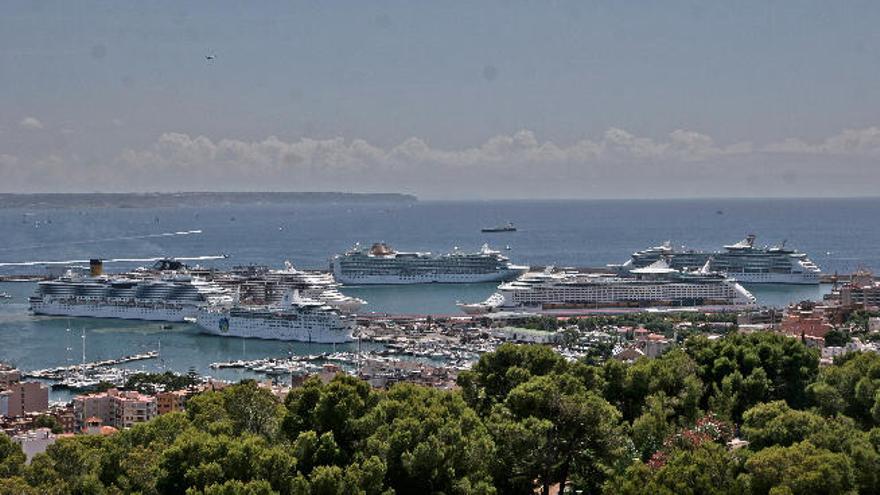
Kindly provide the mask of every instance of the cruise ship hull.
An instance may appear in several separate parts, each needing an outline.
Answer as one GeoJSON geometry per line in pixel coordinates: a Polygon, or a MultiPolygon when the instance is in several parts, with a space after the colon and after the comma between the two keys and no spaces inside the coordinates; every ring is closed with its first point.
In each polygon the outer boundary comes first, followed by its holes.
{"type": "Polygon", "coordinates": [[[643,311],[658,308],[741,308],[754,306],[756,298],[739,283],[716,273],[706,272],[685,272],[672,269],[662,259],[647,267],[635,269],[624,276],[548,270],[541,272],[531,272],[512,282],[501,284],[498,291],[482,303],[470,304],[459,304],[459,308],[469,314],[503,311],[551,312],[564,311],[586,312],[607,310],[622,311],[643,311]]]}
{"type": "Polygon", "coordinates": [[[572,306],[554,307],[532,306],[500,307],[479,313],[464,313],[474,316],[488,315],[501,312],[555,316],[619,315],[628,314],[662,312],[696,312],[713,313],[736,312],[754,308],[756,305],[741,305],[719,304],[717,305],[699,305],[693,306],[683,305],[615,306],[580,307],[572,306]]]}
{"type": "Polygon", "coordinates": [[[196,322],[203,333],[221,336],[270,340],[294,341],[314,343],[341,343],[353,341],[352,328],[347,326],[330,326],[306,328],[296,320],[269,320],[256,318],[231,316],[228,312],[203,310],[197,315],[196,322]]]}
{"type": "Polygon", "coordinates": [[[117,319],[168,322],[182,322],[189,318],[194,318],[199,310],[196,306],[159,306],[155,307],[141,306],[129,306],[98,304],[73,304],[52,301],[54,302],[31,302],[31,312],[36,315],[117,319]]]}
{"type": "Polygon", "coordinates": [[[431,273],[407,275],[349,275],[338,273],[336,275],[337,280],[346,285],[395,285],[444,283],[478,283],[501,282],[511,280],[523,274],[527,269],[512,269],[489,273],[448,274],[440,273],[431,273]]]}
{"type": "Polygon", "coordinates": [[[748,284],[784,284],[807,285],[816,285],[820,283],[820,273],[809,272],[811,273],[729,273],[729,276],[738,282],[748,284]]]}

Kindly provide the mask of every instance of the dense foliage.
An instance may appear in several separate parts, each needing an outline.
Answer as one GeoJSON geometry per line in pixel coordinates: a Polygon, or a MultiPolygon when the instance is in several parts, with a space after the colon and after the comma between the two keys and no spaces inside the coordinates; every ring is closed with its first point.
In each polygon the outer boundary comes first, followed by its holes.
{"type": "Polygon", "coordinates": [[[718,331],[724,329],[726,325],[733,329],[737,320],[735,313],[709,313],[689,312],[659,313],[641,312],[618,315],[603,315],[578,318],[560,318],[549,316],[533,316],[522,323],[524,327],[537,330],[554,331],[564,327],[575,326],[584,331],[600,330],[607,327],[639,327],[671,337],[676,333],[676,325],[680,330],[680,334],[692,333],[684,329],[690,328],[693,333],[704,330],[718,331]],[[721,324],[713,328],[711,324],[721,324]]]}
{"type": "Polygon", "coordinates": [[[136,373],[128,377],[125,384],[125,389],[136,390],[144,393],[153,394],[158,391],[169,390],[178,390],[192,387],[200,383],[198,376],[194,371],[182,375],[167,371],[160,373],[136,373]]]}
{"type": "Polygon", "coordinates": [[[326,384],[313,377],[282,400],[249,381],[191,398],[185,413],[171,413],[108,437],[80,436],[60,440],[26,466],[19,447],[0,434],[0,494],[113,494],[118,493],[216,495],[247,494],[497,494],[548,493],[553,485],[562,484],[585,493],[630,494],[844,494],[880,492],[880,355],[856,353],[820,370],[817,354],[796,339],[766,333],[734,334],[719,339],[691,338],[681,347],[652,360],[643,358],[630,365],[611,359],[599,365],[566,361],[548,347],[503,345],[459,377],[460,390],[446,391],[402,383],[380,392],[354,377],[340,375],[326,384]],[[732,448],[734,436],[749,442],[740,448],[732,448]]]}

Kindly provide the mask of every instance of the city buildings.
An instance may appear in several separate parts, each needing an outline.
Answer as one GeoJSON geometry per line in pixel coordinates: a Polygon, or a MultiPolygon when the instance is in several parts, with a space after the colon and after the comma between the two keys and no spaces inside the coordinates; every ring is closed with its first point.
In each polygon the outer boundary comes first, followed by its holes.
{"type": "Polygon", "coordinates": [[[783,317],[780,329],[782,332],[795,337],[807,337],[824,338],[827,333],[833,329],[830,316],[829,306],[817,304],[809,301],[806,301],[790,306],[783,317]]]}
{"type": "Polygon", "coordinates": [[[44,411],[48,409],[48,387],[39,382],[20,382],[21,376],[19,371],[7,365],[0,365],[0,416],[11,417],[21,416],[27,413],[44,411]]]}
{"type": "Polygon", "coordinates": [[[172,391],[160,392],[156,394],[157,410],[157,414],[164,414],[172,412],[183,411],[186,400],[188,396],[187,392],[182,390],[172,391]]]}
{"type": "Polygon", "coordinates": [[[5,364],[0,363],[0,389],[5,388],[14,383],[18,383],[21,378],[20,372],[16,369],[5,364]]]}
{"type": "Polygon", "coordinates": [[[158,414],[158,405],[156,397],[145,395],[135,391],[122,391],[112,388],[105,392],[78,396],[73,399],[73,406],[77,429],[81,430],[86,427],[89,419],[98,417],[104,425],[119,429],[128,428],[137,423],[150,420],[158,414]]]}
{"type": "Polygon", "coordinates": [[[840,303],[845,306],[859,305],[866,309],[873,310],[880,309],[880,282],[875,281],[872,273],[864,270],[854,274],[850,282],[841,286],[838,290],[840,303]]]}

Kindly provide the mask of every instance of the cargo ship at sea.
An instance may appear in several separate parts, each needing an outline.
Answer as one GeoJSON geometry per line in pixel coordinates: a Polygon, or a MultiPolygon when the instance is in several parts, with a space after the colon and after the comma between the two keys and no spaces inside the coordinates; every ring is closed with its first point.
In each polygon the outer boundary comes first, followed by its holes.
{"type": "Polygon", "coordinates": [[[645,267],[632,269],[625,274],[583,273],[572,270],[558,270],[551,267],[541,272],[530,272],[513,281],[501,284],[497,292],[484,302],[472,304],[459,304],[460,309],[469,314],[479,314],[504,310],[543,312],[557,310],[578,310],[698,307],[720,309],[748,307],[756,303],[755,297],[737,282],[719,273],[710,271],[707,264],[696,270],[676,270],[661,259],[645,267]]]}
{"type": "Polygon", "coordinates": [[[486,227],[481,229],[481,232],[486,233],[495,233],[512,232],[516,232],[517,230],[515,226],[511,221],[506,224],[502,224],[491,227],[486,227]]]}
{"type": "Polygon", "coordinates": [[[367,250],[358,245],[346,252],[335,256],[331,259],[330,268],[336,280],[343,284],[354,285],[385,284],[465,283],[496,282],[514,279],[527,271],[528,267],[515,265],[498,251],[492,249],[485,243],[478,252],[470,253],[464,252],[456,248],[450,253],[437,255],[427,252],[400,252],[383,243],[377,243],[367,250]]]}
{"type": "Polygon", "coordinates": [[[820,283],[821,269],[804,253],[785,247],[785,242],[777,246],[755,247],[756,235],[750,234],[743,240],[734,244],[724,246],[724,252],[708,252],[674,247],[668,242],[661,245],[633,253],[630,260],[619,266],[624,270],[645,267],[662,258],[674,269],[691,269],[702,266],[708,262],[711,270],[723,273],[741,283],[754,284],[792,284],[807,285],[820,283]]]}
{"type": "Polygon", "coordinates": [[[318,343],[339,343],[351,341],[355,325],[354,317],[344,314],[337,309],[319,301],[303,298],[297,291],[285,295],[279,304],[266,306],[226,305],[214,305],[202,308],[196,316],[195,321],[203,333],[224,336],[318,343]]]}

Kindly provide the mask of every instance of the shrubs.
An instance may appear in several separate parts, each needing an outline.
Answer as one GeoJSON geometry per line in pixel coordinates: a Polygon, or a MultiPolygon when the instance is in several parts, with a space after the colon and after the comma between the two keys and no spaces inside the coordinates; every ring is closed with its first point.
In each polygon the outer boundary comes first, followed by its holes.
{"type": "Polygon", "coordinates": [[[119,493],[212,495],[329,494],[387,495],[394,493],[493,494],[546,493],[557,483],[588,493],[629,494],[691,494],[880,493],[880,412],[880,355],[855,355],[819,371],[815,353],[795,339],[757,334],[733,335],[711,342],[698,337],[656,359],[641,359],[630,365],[611,360],[599,366],[568,362],[546,347],[503,345],[459,377],[460,390],[446,391],[402,383],[380,392],[354,377],[340,375],[327,384],[312,378],[281,401],[251,381],[191,398],[186,413],[171,413],[108,437],[81,436],[61,439],[25,467],[22,451],[6,437],[0,438],[0,493],[119,493]],[[734,451],[726,445],[738,432],[749,444],[734,451]]]}

